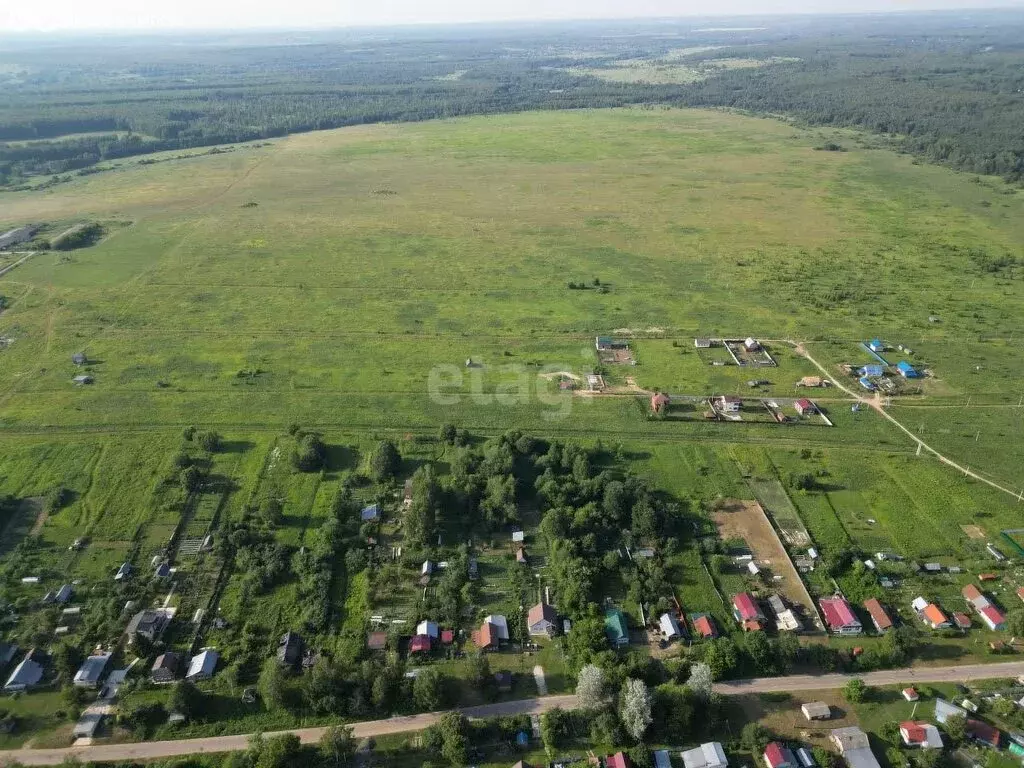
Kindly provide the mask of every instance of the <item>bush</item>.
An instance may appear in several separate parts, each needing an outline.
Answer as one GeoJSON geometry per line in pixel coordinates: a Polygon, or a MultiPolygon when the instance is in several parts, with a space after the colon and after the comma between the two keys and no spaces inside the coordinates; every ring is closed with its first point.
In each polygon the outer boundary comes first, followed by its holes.
{"type": "Polygon", "coordinates": [[[306,472],[317,471],[323,467],[326,456],[326,446],[317,434],[305,434],[299,442],[292,456],[292,462],[296,469],[306,472]]]}
{"type": "Polygon", "coordinates": [[[378,483],[382,483],[391,480],[397,472],[400,464],[400,455],[394,443],[389,440],[383,440],[376,447],[370,459],[370,470],[372,478],[378,483]]]}

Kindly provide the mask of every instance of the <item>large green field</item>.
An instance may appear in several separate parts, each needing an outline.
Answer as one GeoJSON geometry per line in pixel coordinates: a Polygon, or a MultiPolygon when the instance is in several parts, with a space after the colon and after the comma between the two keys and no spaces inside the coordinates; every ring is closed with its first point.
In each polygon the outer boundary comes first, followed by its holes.
{"type": "MultiPolygon", "coordinates": [[[[0,494],[35,500],[59,485],[71,491],[67,506],[46,518],[33,502],[9,512],[1,554],[7,600],[26,606],[62,581],[105,582],[124,560],[147,566],[154,554],[238,522],[273,496],[284,508],[274,536],[290,551],[310,545],[340,487],[365,465],[375,441],[393,436],[403,449],[402,479],[427,460],[445,471],[452,456],[430,440],[445,421],[485,437],[508,429],[614,447],[630,469],[695,507],[778,488],[826,554],[851,546],[982,566],[984,540],[970,539],[961,526],[978,525],[990,540],[1020,517],[1016,500],[915,453],[912,440],[867,407],[856,413],[838,388],[814,391],[835,426],[771,423],[764,410],[740,424],[704,420],[700,404],[678,404],[664,419],[648,417],[647,393],[656,389],[693,397],[729,393],[778,399],[791,417],[796,380],[820,372],[793,348],[798,341],[837,378],[842,363],[868,364],[860,341],[877,337],[913,348],[912,360],[932,372],[919,391],[894,400],[890,412],[940,451],[1012,489],[1024,487],[1020,419],[1024,293],[1016,264],[1024,260],[1024,196],[990,179],[975,179],[862,145],[857,136],[726,113],[665,108],[520,114],[309,133],[225,153],[149,164],[123,160],[116,169],[36,192],[0,193],[0,230],[26,223],[104,222],[106,238],[88,249],[39,253],[0,279],[0,337],[12,339],[0,352],[0,494]],[[168,481],[188,424],[220,432],[224,449],[202,458],[209,482],[190,496],[168,481]],[[598,369],[594,336],[627,337],[637,364],[602,368],[613,393],[595,397],[557,391],[561,371],[579,378],[598,369]],[[693,337],[761,338],[779,365],[758,370],[711,364],[694,346],[693,337]],[[319,474],[291,471],[292,423],[319,430],[336,454],[319,474]],[[793,493],[788,478],[805,472],[820,479],[814,491],[793,493]],[[839,141],[848,151],[818,151],[824,140],[839,141]],[[95,382],[75,387],[70,379],[85,371],[95,382]],[[44,585],[22,585],[23,576],[41,576],[44,585]],[[76,368],[70,356],[82,352],[89,364],[76,368]],[[751,395],[749,378],[770,382],[751,395]]],[[[254,596],[240,572],[221,573],[215,551],[178,559],[181,617],[211,605],[228,624],[206,638],[231,654],[250,642],[241,627],[255,616],[267,647],[297,622],[303,608],[294,581],[254,596]]],[[[382,597],[362,582],[334,581],[330,601],[336,648],[360,637],[371,612],[412,618],[420,598],[408,563],[397,591],[382,597]]],[[[730,616],[695,547],[685,547],[668,564],[669,579],[688,609],[708,611],[724,626],[730,616]]],[[[505,546],[483,548],[485,607],[503,607],[510,561],[505,546]]],[[[555,690],[565,689],[560,657],[551,646],[542,651],[555,690]]],[[[18,632],[43,639],[52,633],[53,616],[43,616],[18,632]]],[[[949,578],[931,594],[955,599],[960,582],[949,578]]],[[[250,712],[232,711],[244,728],[261,724],[250,712]]],[[[227,700],[238,701],[232,684],[219,682],[227,700]]],[[[530,675],[522,657],[505,662],[530,675]]],[[[812,592],[829,586],[814,576],[812,592]]]]}

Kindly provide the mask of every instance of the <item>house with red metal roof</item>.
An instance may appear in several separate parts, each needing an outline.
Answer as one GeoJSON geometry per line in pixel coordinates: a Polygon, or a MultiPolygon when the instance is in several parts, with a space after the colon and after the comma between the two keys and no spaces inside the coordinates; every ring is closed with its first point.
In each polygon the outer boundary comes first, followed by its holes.
{"type": "Polygon", "coordinates": [[[817,407],[808,399],[802,398],[795,401],[794,407],[798,414],[805,415],[813,414],[817,412],[817,407]]]}
{"type": "Polygon", "coordinates": [[[863,606],[867,611],[876,630],[880,633],[884,633],[893,627],[893,623],[891,618],[879,600],[875,598],[871,598],[863,602],[863,606]]]}
{"type": "Polygon", "coordinates": [[[734,596],[732,601],[734,617],[743,627],[745,631],[759,631],[763,629],[762,623],[766,618],[751,593],[744,592],[734,596]]]}
{"type": "Polygon", "coordinates": [[[990,630],[997,631],[1006,629],[1006,617],[993,605],[989,604],[979,609],[978,613],[982,620],[990,630]]]}
{"type": "Polygon", "coordinates": [[[450,629],[446,629],[441,631],[441,640],[442,644],[446,645],[450,645],[454,643],[455,635],[455,631],[450,629]]]}
{"type": "Polygon", "coordinates": [[[717,637],[718,633],[712,618],[705,614],[697,614],[692,617],[692,621],[695,632],[705,639],[712,639],[717,637]]]}
{"type": "Polygon", "coordinates": [[[431,649],[431,637],[426,634],[419,634],[412,637],[409,648],[410,653],[428,653],[431,649]]]}
{"type": "Polygon", "coordinates": [[[499,646],[499,637],[498,628],[494,623],[484,621],[479,630],[473,632],[472,638],[475,646],[481,650],[496,650],[499,646]]]}
{"type": "Polygon", "coordinates": [[[628,756],[623,752],[619,751],[613,755],[609,755],[605,760],[605,768],[632,768],[632,763],[628,756]]]}
{"type": "Polygon", "coordinates": [[[818,601],[823,617],[829,629],[833,634],[844,635],[858,635],[862,633],[864,627],[854,613],[848,601],[844,597],[836,596],[831,598],[824,598],[818,601]]]}
{"type": "Polygon", "coordinates": [[[952,612],[952,619],[953,623],[957,628],[964,629],[968,629],[972,627],[972,622],[969,616],[962,612],[952,612]]]}
{"type": "Polygon", "coordinates": [[[900,735],[904,745],[926,749],[942,749],[943,743],[939,731],[933,724],[926,722],[905,721],[899,724],[900,735]]]}
{"type": "Polygon", "coordinates": [[[799,768],[791,751],[779,742],[770,742],[766,747],[763,754],[763,758],[767,768],[799,768]]]}
{"type": "Polygon", "coordinates": [[[972,719],[966,719],[966,732],[968,737],[980,744],[998,749],[1000,745],[1001,735],[1000,731],[996,728],[984,722],[972,719]]]}

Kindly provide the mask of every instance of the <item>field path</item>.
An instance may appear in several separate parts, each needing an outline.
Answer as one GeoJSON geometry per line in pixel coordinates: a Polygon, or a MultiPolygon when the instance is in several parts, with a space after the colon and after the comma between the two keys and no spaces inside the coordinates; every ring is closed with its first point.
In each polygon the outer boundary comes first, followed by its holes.
{"type": "Polygon", "coordinates": [[[879,397],[865,397],[847,387],[842,383],[810,354],[802,344],[789,339],[788,343],[792,345],[797,353],[803,356],[831,380],[840,389],[850,395],[853,399],[870,407],[910,437],[919,447],[935,456],[943,463],[959,471],[965,475],[973,478],[1020,500],[1024,492],[1014,491],[982,476],[943,455],[922,440],[887,411],[885,409],[879,397]]]}
{"type": "MultiPolygon", "coordinates": [[[[977,680],[1015,677],[1024,673],[1024,662],[1005,662],[992,664],[911,668],[872,672],[861,675],[831,674],[749,679],[715,684],[715,691],[724,695],[736,695],[838,689],[855,676],[872,686],[934,682],[956,683],[977,680]]],[[[0,751],[0,766],[18,763],[28,766],[58,765],[66,759],[103,762],[162,759],[175,756],[243,750],[248,747],[250,734],[178,740],[97,745],[52,749],[23,749],[0,751]]],[[[572,709],[578,707],[575,695],[558,695],[511,701],[468,708],[459,710],[470,719],[521,714],[539,714],[555,708],[572,709]]],[[[422,730],[438,722],[444,712],[435,712],[351,724],[356,739],[422,730]]],[[[296,734],[302,743],[316,743],[327,729],[317,727],[286,731],[296,734]]]]}
{"type": "Polygon", "coordinates": [[[2,277],[16,268],[25,262],[37,253],[36,251],[30,251],[20,259],[9,265],[0,269],[0,277],[2,277]]]}

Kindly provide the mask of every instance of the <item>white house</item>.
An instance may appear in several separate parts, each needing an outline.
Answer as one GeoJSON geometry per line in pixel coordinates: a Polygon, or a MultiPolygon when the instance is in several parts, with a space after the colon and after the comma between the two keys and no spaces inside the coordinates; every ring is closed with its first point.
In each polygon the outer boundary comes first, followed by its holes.
{"type": "Polygon", "coordinates": [[[727,768],[728,761],[721,743],[717,742],[708,742],[698,747],[680,752],[685,768],[727,768]]]}
{"type": "Polygon", "coordinates": [[[419,623],[416,628],[416,635],[426,635],[434,639],[438,639],[440,635],[440,630],[437,623],[429,620],[424,620],[419,623]]]}

